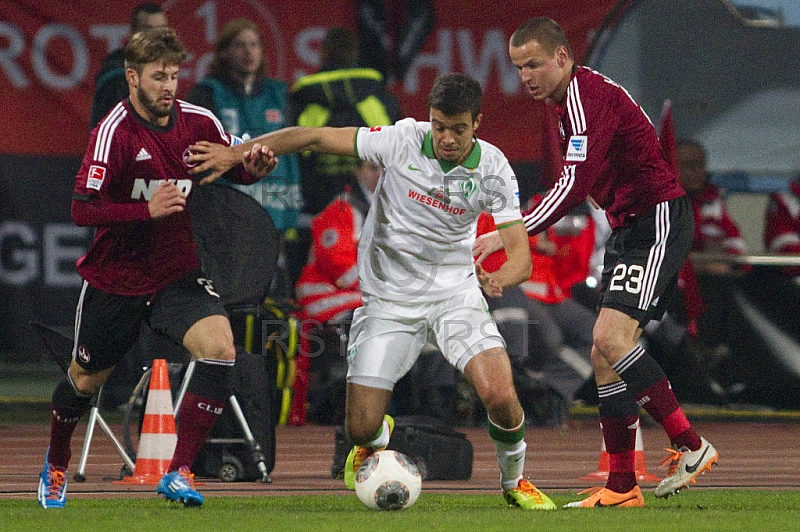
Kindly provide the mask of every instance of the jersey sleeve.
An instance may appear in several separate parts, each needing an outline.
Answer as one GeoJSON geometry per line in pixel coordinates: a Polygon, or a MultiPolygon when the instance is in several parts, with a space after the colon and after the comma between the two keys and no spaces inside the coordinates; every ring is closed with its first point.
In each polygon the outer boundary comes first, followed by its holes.
{"type": "Polygon", "coordinates": [[[125,162],[129,155],[130,146],[124,140],[124,131],[109,131],[114,123],[105,121],[93,130],[89,144],[76,178],[71,205],[71,216],[76,225],[98,227],[134,221],[141,221],[151,219],[147,202],[115,202],[110,196],[111,183],[125,170],[125,162]]]}
{"type": "Polygon", "coordinates": [[[554,223],[570,210],[585,200],[590,193],[599,175],[608,164],[608,156],[611,143],[619,126],[620,117],[614,106],[615,92],[608,90],[593,90],[591,98],[581,98],[581,89],[576,76],[570,84],[565,101],[567,121],[569,121],[571,134],[568,138],[563,170],[560,178],[539,204],[524,214],[524,218],[529,234],[537,234],[554,223]]]}
{"type": "Polygon", "coordinates": [[[519,191],[516,177],[508,162],[504,159],[499,169],[490,176],[484,176],[483,182],[489,198],[484,210],[492,215],[495,224],[499,227],[521,220],[519,191]]]}
{"type": "Polygon", "coordinates": [[[373,162],[387,168],[399,164],[400,157],[402,157],[404,139],[415,139],[421,146],[424,132],[413,119],[407,118],[397,122],[393,125],[387,126],[362,127],[358,129],[355,143],[356,153],[359,158],[373,162]]]}
{"type": "MultiPolygon", "coordinates": [[[[204,107],[180,100],[181,110],[188,115],[196,118],[192,123],[192,133],[194,141],[205,140],[214,143],[232,146],[244,143],[242,139],[225,131],[221,122],[212,111],[204,107]]],[[[243,164],[238,164],[225,174],[225,179],[234,183],[247,185],[257,182],[260,178],[250,175],[244,168],[243,164]]]]}

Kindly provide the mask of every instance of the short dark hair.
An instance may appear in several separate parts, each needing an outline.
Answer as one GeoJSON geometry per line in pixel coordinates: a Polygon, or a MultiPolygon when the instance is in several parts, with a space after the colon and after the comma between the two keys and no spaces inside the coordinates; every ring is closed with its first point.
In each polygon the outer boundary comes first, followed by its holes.
{"type": "Polygon", "coordinates": [[[141,73],[145,64],[159,62],[170,65],[180,65],[186,58],[187,52],[172,28],[163,27],[145,30],[134,34],[124,50],[125,68],[132,68],[141,73]]]}
{"type": "Polygon", "coordinates": [[[428,104],[430,108],[438,109],[448,116],[454,116],[469,111],[474,121],[480,112],[482,96],[482,90],[480,84],[474,79],[463,74],[451,73],[437,78],[429,95],[428,104]]]}
{"type": "Polygon", "coordinates": [[[341,27],[334,27],[327,31],[321,43],[321,48],[322,61],[325,66],[342,67],[352,67],[357,63],[358,57],[358,41],[356,36],[349,29],[341,27]]]}
{"type": "Polygon", "coordinates": [[[536,17],[528,19],[524,22],[515,30],[510,39],[510,45],[514,47],[519,47],[532,40],[536,40],[545,51],[552,54],[560,46],[566,47],[569,59],[573,59],[573,54],[568,40],[562,28],[552,19],[545,17],[536,17]]]}
{"type": "Polygon", "coordinates": [[[160,6],[153,2],[145,2],[136,6],[132,12],[131,25],[132,33],[135,33],[143,29],[139,26],[139,15],[143,14],[148,15],[162,13],[163,11],[160,6]]]}

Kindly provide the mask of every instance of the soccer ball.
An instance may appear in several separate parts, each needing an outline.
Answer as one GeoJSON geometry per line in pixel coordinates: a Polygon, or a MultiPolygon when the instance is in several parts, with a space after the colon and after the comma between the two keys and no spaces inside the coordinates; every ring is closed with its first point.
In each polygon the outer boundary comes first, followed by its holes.
{"type": "Polygon", "coordinates": [[[405,455],[392,450],[386,450],[373,453],[359,468],[356,476],[355,491],[361,502],[368,508],[375,510],[401,510],[411,507],[417,499],[421,490],[421,476],[419,470],[411,459],[405,455]]]}

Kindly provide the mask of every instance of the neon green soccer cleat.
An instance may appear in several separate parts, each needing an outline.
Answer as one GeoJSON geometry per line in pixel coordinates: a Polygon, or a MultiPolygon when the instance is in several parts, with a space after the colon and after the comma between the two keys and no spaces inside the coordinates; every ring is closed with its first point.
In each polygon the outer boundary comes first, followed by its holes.
{"type": "MultiPolygon", "coordinates": [[[[368,447],[354,446],[349,453],[344,468],[344,479],[345,487],[349,490],[355,490],[355,484],[356,474],[359,468],[364,461],[375,452],[386,448],[374,449],[368,447]]],[[[390,436],[394,428],[394,421],[392,417],[387,414],[383,418],[387,421],[389,426],[390,436]]]]}
{"type": "Polygon", "coordinates": [[[549,497],[548,497],[527,480],[521,478],[517,487],[510,490],[504,491],[503,495],[509,506],[513,506],[521,508],[525,510],[555,510],[556,506],[549,497]]]}

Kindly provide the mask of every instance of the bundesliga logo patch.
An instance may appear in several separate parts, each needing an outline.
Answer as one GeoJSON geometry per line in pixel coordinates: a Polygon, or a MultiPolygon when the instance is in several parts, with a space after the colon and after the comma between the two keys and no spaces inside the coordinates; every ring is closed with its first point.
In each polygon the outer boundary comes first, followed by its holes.
{"type": "Polygon", "coordinates": [[[105,176],[106,168],[99,166],[95,165],[91,165],[88,171],[87,180],[87,187],[98,191],[101,189],[103,181],[105,176]]]}
{"type": "Polygon", "coordinates": [[[586,160],[587,154],[587,144],[588,146],[587,136],[583,135],[573,135],[568,139],[567,151],[565,159],[568,162],[581,162],[586,160]]]}

